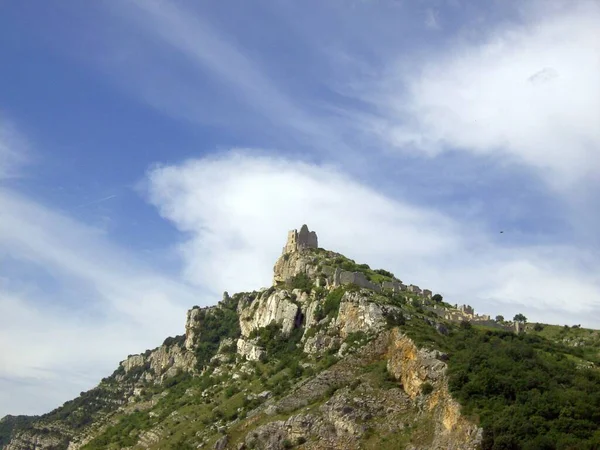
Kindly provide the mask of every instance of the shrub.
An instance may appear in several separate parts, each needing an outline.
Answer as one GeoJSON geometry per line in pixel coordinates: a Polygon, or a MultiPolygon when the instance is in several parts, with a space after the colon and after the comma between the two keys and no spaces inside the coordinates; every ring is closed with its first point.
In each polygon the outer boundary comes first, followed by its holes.
{"type": "Polygon", "coordinates": [[[326,316],[333,318],[337,317],[339,310],[340,303],[345,291],[343,287],[338,287],[328,293],[323,303],[321,315],[326,316]]]}
{"type": "Polygon", "coordinates": [[[387,277],[391,278],[395,278],[394,274],[390,272],[383,269],[378,269],[374,271],[377,274],[387,277]]]}
{"type": "Polygon", "coordinates": [[[358,343],[367,339],[368,337],[366,333],[362,331],[357,331],[359,332],[355,332],[349,333],[345,340],[345,344],[346,343],[350,346],[352,346],[358,343]]]}
{"type": "Polygon", "coordinates": [[[535,331],[539,332],[543,330],[544,328],[545,327],[541,324],[540,323],[536,323],[533,328],[534,328],[535,331]]]}
{"type": "Polygon", "coordinates": [[[460,328],[464,330],[468,330],[472,329],[472,325],[469,321],[463,320],[462,320],[459,325],[460,328]]]}
{"type": "Polygon", "coordinates": [[[230,299],[228,302],[222,302],[221,307],[217,309],[209,310],[202,310],[199,318],[202,328],[202,333],[198,333],[198,341],[196,345],[195,352],[197,360],[197,369],[200,370],[207,366],[210,360],[216,353],[218,349],[220,341],[225,338],[237,339],[241,333],[239,325],[238,315],[236,311],[237,306],[237,302],[230,299]]]}
{"type": "Polygon", "coordinates": [[[310,292],[314,284],[307,274],[303,273],[297,274],[289,280],[288,284],[291,289],[299,289],[305,292],[310,292]]]}
{"type": "Polygon", "coordinates": [[[438,294],[434,294],[436,295],[433,295],[432,300],[437,303],[441,303],[443,302],[443,298],[442,295],[438,294]]]}
{"type": "Polygon", "coordinates": [[[434,388],[432,384],[428,382],[424,382],[421,387],[421,391],[423,395],[428,395],[432,392],[434,388]]]}
{"type": "Polygon", "coordinates": [[[388,326],[391,327],[402,326],[406,323],[404,315],[400,311],[392,310],[387,313],[386,315],[386,321],[388,326]]]}

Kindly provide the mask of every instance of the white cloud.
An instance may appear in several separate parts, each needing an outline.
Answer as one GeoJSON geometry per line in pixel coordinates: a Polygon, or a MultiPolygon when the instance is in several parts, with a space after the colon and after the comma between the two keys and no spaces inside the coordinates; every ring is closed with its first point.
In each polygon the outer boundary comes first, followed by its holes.
{"type": "MultiPolygon", "coordinates": [[[[0,391],[10,390],[11,397],[0,402],[0,417],[6,413],[42,413],[75,396],[81,391],[92,387],[104,376],[110,374],[127,355],[160,345],[166,336],[184,333],[185,310],[196,304],[203,304],[198,291],[177,280],[160,275],[148,265],[117,246],[99,231],[40,205],[9,190],[0,190],[0,264],[3,268],[0,284],[0,391]],[[63,383],[64,387],[47,391],[39,398],[41,386],[63,383]]],[[[214,298],[204,298],[204,304],[214,302],[214,298]]]]}
{"type": "Polygon", "coordinates": [[[461,150],[475,155],[496,154],[505,156],[506,160],[530,166],[555,187],[564,188],[591,178],[597,180],[600,163],[600,38],[600,7],[597,2],[570,2],[568,7],[550,8],[544,3],[535,2],[524,9],[520,23],[504,23],[491,28],[482,40],[460,40],[416,63],[407,70],[406,63],[390,66],[382,81],[370,84],[361,95],[380,108],[379,134],[387,141],[404,150],[416,149],[432,156],[445,151],[461,150]]]}
{"type": "Polygon", "coordinates": [[[451,302],[469,302],[492,313],[527,312],[535,320],[557,322],[568,320],[599,326],[591,313],[599,308],[600,284],[597,274],[598,261],[578,249],[558,247],[518,247],[505,245],[494,236],[486,236],[473,224],[458,224],[443,215],[384,196],[352,180],[330,167],[318,167],[281,159],[249,157],[247,152],[239,151],[221,158],[190,161],[180,165],[154,168],[149,174],[148,195],[163,215],[189,236],[180,248],[186,263],[186,275],[190,281],[221,291],[249,290],[269,284],[274,260],[280,253],[288,230],[306,223],[320,235],[320,246],[343,253],[357,261],[392,270],[404,281],[441,291],[451,302]]]}

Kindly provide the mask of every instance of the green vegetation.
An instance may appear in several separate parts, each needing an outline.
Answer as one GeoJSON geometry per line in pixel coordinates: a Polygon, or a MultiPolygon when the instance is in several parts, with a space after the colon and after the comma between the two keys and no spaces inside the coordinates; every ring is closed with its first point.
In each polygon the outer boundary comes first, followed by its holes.
{"type": "Polygon", "coordinates": [[[432,384],[428,382],[424,382],[421,387],[421,391],[423,395],[428,395],[432,392],[434,388],[432,384]]]}
{"type": "Polygon", "coordinates": [[[395,278],[394,274],[390,272],[383,269],[378,269],[374,271],[375,273],[391,279],[395,278]]]}
{"type": "Polygon", "coordinates": [[[310,292],[314,284],[308,275],[304,273],[300,273],[292,277],[288,282],[288,287],[291,289],[299,289],[305,292],[310,292]]]}
{"type": "Polygon", "coordinates": [[[499,323],[503,323],[505,320],[504,316],[500,315],[498,315],[495,317],[495,321],[499,323]]]}
{"type": "Polygon", "coordinates": [[[527,319],[523,314],[519,313],[520,314],[516,314],[513,319],[514,322],[526,323],[527,321],[527,319]]]}
{"type": "MultiPolygon", "coordinates": [[[[163,341],[163,346],[170,347],[176,345],[183,346],[183,345],[185,341],[185,335],[178,335],[178,336],[166,338],[164,342],[163,341]]],[[[147,355],[148,357],[151,351],[147,350],[147,355]]]]}
{"type": "Polygon", "coordinates": [[[210,360],[216,353],[218,349],[220,341],[225,338],[230,338],[237,339],[240,335],[239,318],[236,311],[237,303],[234,299],[230,299],[221,303],[221,307],[213,310],[201,310],[198,320],[201,324],[203,330],[199,334],[195,352],[197,360],[197,366],[198,370],[204,369],[210,360]]]}
{"type": "Polygon", "coordinates": [[[248,338],[258,338],[258,345],[264,348],[270,358],[288,361],[299,358],[301,354],[301,350],[298,346],[304,330],[302,327],[295,328],[288,336],[283,335],[280,324],[271,323],[265,327],[253,330],[248,338]]]}
{"type": "Polygon", "coordinates": [[[383,269],[372,270],[367,264],[357,264],[356,262],[341,255],[338,255],[330,261],[331,264],[338,267],[343,270],[353,272],[360,272],[364,274],[369,281],[380,284],[385,281],[393,281],[395,278],[392,273],[383,269]]]}
{"type": "Polygon", "coordinates": [[[392,327],[401,326],[405,325],[406,321],[404,315],[399,311],[395,311],[393,310],[386,314],[386,320],[388,327],[392,327]]]}
{"type": "Polygon", "coordinates": [[[114,425],[110,426],[104,433],[91,441],[85,448],[89,450],[112,449],[119,449],[132,446],[137,443],[140,433],[150,427],[152,423],[147,412],[134,412],[134,413],[124,416],[114,425]]]}
{"type": "Polygon", "coordinates": [[[0,448],[7,444],[10,440],[15,430],[22,429],[28,427],[32,422],[38,418],[37,416],[5,416],[0,422],[0,448]]]}
{"type": "Polygon", "coordinates": [[[339,311],[339,307],[343,296],[346,289],[343,287],[339,287],[329,292],[325,298],[324,302],[318,305],[315,311],[315,319],[319,321],[326,317],[336,318],[339,311]]]}
{"type": "Polygon", "coordinates": [[[434,294],[436,295],[433,295],[432,300],[436,303],[441,303],[443,302],[443,298],[442,295],[438,294],[434,294]]]}

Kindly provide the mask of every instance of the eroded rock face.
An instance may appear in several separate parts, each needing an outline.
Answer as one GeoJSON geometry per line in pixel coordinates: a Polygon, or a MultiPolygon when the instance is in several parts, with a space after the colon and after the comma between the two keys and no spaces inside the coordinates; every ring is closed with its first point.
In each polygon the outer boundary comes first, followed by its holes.
{"type": "Polygon", "coordinates": [[[144,366],[146,361],[145,357],[142,355],[133,355],[131,356],[130,356],[125,360],[121,362],[121,365],[124,369],[126,374],[130,372],[133,368],[144,366]]]}
{"type": "Polygon", "coordinates": [[[390,343],[388,353],[388,371],[397,379],[401,381],[405,391],[413,400],[422,399],[427,410],[434,414],[436,427],[435,434],[437,448],[476,449],[481,441],[482,435],[482,430],[464,418],[460,412],[460,405],[451,397],[448,387],[446,372],[447,366],[440,358],[443,354],[434,350],[418,349],[412,340],[401,333],[397,328],[390,332],[390,343]],[[433,392],[425,397],[421,396],[422,387],[426,381],[434,387],[433,392]]]}
{"type": "Polygon", "coordinates": [[[382,305],[371,302],[359,293],[354,293],[346,292],[341,300],[338,316],[335,325],[339,330],[340,336],[345,339],[350,333],[361,331],[367,333],[379,331],[385,327],[386,322],[382,305]]]}
{"type": "Polygon", "coordinates": [[[241,338],[237,342],[237,353],[248,360],[254,361],[258,361],[266,359],[266,351],[255,343],[241,338]]]}
{"type": "Polygon", "coordinates": [[[193,371],[195,363],[195,358],[193,353],[176,345],[168,347],[162,346],[150,354],[148,358],[151,370],[156,374],[159,374],[165,377],[175,376],[179,369],[186,371],[193,371]]]}
{"type": "MultiPolygon", "coordinates": [[[[199,308],[193,308],[187,312],[185,328],[185,334],[186,338],[184,344],[187,350],[192,350],[195,346],[198,336],[201,331],[201,319],[204,313],[207,313],[199,308]]],[[[205,310],[209,310],[213,308],[205,308],[205,310]]]]}
{"type": "Polygon", "coordinates": [[[274,266],[274,271],[273,284],[275,285],[286,282],[295,276],[302,273],[306,274],[312,278],[316,277],[318,273],[318,263],[314,257],[306,252],[298,251],[296,252],[283,254],[276,262],[274,266]]]}
{"type": "Polygon", "coordinates": [[[283,334],[289,334],[294,328],[299,310],[298,305],[293,302],[288,291],[283,290],[281,291],[275,291],[269,294],[268,291],[240,312],[240,324],[241,332],[244,337],[248,337],[252,331],[266,326],[272,323],[281,325],[283,334]]]}
{"type": "Polygon", "coordinates": [[[385,328],[387,323],[386,317],[390,314],[402,314],[402,309],[391,305],[380,304],[374,301],[369,294],[363,292],[346,292],[342,298],[337,318],[334,324],[340,336],[344,339],[351,333],[362,332],[369,334],[376,334],[385,328]]]}
{"type": "Polygon", "coordinates": [[[270,402],[264,409],[266,415],[292,413],[289,417],[268,422],[247,433],[243,441],[248,448],[265,449],[282,449],[301,442],[301,448],[312,449],[330,448],[335,449],[364,449],[364,436],[368,428],[375,426],[384,433],[402,433],[405,428],[422,427],[428,431],[414,442],[402,444],[411,449],[462,450],[476,450],[481,440],[481,430],[460,415],[460,407],[449,397],[445,376],[445,364],[436,358],[441,355],[425,350],[419,350],[412,341],[398,331],[393,331],[381,333],[358,353],[347,358],[302,384],[287,396],[278,401],[270,402]],[[392,360],[391,366],[399,380],[407,380],[409,388],[399,382],[396,387],[391,386],[381,389],[373,386],[373,380],[365,369],[376,361],[392,360]],[[428,396],[422,395],[410,381],[422,378],[435,383],[435,390],[428,396]],[[304,408],[335,387],[339,389],[317,408],[304,408]]]}
{"type": "Polygon", "coordinates": [[[329,349],[338,347],[342,344],[342,339],[338,336],[331,336],[323,332],[319,332],[313,336],[309,337],[305,340],[304,347],[304,352],[308,354],[321,354],[329,349]]]}
{"type": "Polygon", "coordinates": [[[4,450],[29,450],[46,449],[61,448],[64,444],[64,437],[50,434],[41,435],[29,432],[23,432],[11,440],[11,442],[4,447],[4,450]]]}

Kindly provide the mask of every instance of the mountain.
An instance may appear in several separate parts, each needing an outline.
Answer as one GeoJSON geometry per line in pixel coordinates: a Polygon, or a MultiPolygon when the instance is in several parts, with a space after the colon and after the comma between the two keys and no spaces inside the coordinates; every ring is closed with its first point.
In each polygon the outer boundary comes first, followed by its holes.
{"type": "Polygon", "coordinates": [[[89,391],[42,417],[6,416],[0,423],[0,443],[5,450],[114,449],[414,449],[600,449],[600,333],[594,330],[527,323],[523,316],[513,323],[476,314],[470,306],[449,305],[429,290],[406,284],[386,270],[374,270],[334,252],[319,248],[317,235],[306,226],[289,232],[284,250],[274,266],[273,286],[257,291],[225,295],[216,306],[188,310],[184,335],[167,338],[161,347],[127,357],[114,372],[89,391]]]}

